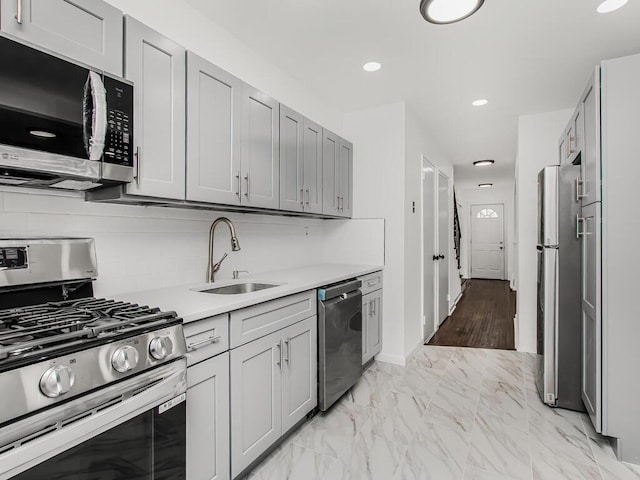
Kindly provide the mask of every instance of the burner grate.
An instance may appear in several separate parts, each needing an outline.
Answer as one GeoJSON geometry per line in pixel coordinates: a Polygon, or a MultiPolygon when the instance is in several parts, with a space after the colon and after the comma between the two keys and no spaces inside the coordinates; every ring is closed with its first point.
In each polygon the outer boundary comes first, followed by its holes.
{"type": "Polygon", "coordinates": [[[156,308],[107,299],[92,298],[59,302],[50,302],[45,304],[4,310],[0,311],[0,362],[10,357],[20,357],[44,349],[50,350],[58,348],[64,348],[71,343],[98,338],[103,336],[108,337],[127,334],[132,331],[140,330],[165,323],[176,318],[175,312],[162,312],[156,308]]]}

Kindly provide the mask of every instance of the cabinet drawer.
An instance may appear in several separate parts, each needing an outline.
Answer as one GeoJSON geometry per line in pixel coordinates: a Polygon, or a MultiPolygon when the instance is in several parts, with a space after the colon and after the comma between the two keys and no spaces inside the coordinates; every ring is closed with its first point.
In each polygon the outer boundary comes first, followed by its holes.
{"type": "Polygon", "coordinates": [[[237,347],[293,324],[299,321],[317,314],[316,291],[312,290],[259,304],[258,305],[235,311],[230,313],[230,340],[231,348],[237,347]]]}
{"type": "Polygon", "coordinates": [[[192,365],[225,351],[229,350],[229,327],[228,314],[224,314],[213,317],[185,324],[184,331],[188,352],[187,357],[188,365],[192,365]]]}
{"type": "Polygon", "coordinates": [[[382,271],[372,273],[358,278],[362,281],[361,291],[364,296],[369,293],[382,288],[383,284],[383,275],[382,271]]]}

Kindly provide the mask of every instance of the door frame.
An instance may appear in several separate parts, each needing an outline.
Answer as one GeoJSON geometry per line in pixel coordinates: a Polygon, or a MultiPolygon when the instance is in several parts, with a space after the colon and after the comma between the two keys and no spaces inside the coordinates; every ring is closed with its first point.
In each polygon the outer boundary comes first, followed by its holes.
{"type": "Polygon", "coordinates": [[[507,269],[507,258],[508,254],[507,247],[508,249],[506,234],[506,205],[502,202],[494,202],[490,203],[475,203],[469,204],[469,246],[468,250],[469,256],[469,278],[473,280],[473,219],[473,206],[481,206],[502,205],[502,220],[503,226],[502,230],[504,250],[503,251],[503,275],[500,280],[506,281],[508,276],[507,269]]]}
{"type": "MultiPolygon", "coordinates": [[[[437,270],[434,266],[433,279],[433,331],[429,333],[429,329],[425,328],[426,323],[425,298],[424,294],[425,282],[425,260],[430,256],[434,255],[435,251],[427,254],[424,250],[425,229],[424,220],[424,212],[421,211],[420,221],[421,229],[421,294],[422,298],[421,305],[421,323],[423,332],[422,334],[423,342],[426,343],[434,336],[440,326],[437,319],[438,315],[437,280],[437,270]]],[[[421,173],[423,173],[423,169],[428,168],[433,169],[434,177],[433,196],[435,228],[432,231],[434,247],[438,244],[437,217],[438,213],[437,196],[437,178],[439,171],[437,167],[427,159],[426,155],[421,155],[421,173]]],[[[421,206],[423,206],[425,198],[424,178],[421,174],[420,191],[421,206]]]]}
{"type": "MultiPolygon", "coordinates": [[[[437,169],[436,172],[439,178],[440,175],[446,179],[447,189],[447,243],[445,253],[445,262],[447,273],[447,285],[446,308],[447,316],[441,321],[436,317],[435,321],[437,325],[436,331],[451,314],[451,263],[452,243],[453,217],[453,198],[451,184],[451,178],[441,170],[437,169]]],[[[436,221],[436,233],[438,252],[443,253],[439,243],[440,235],[440,228],[439,221],[436,221]]],[[[436,183],[436,213],[439,214],[440,205],[438,192],[439,180],[436,183]]],[[[435,283],[439,288],[439,270],[443,264],[441,261],[438,265],[438,282],[435,283]]],[[[439,296],[436,303],[437,313],[440,313],[439,296]]]]}

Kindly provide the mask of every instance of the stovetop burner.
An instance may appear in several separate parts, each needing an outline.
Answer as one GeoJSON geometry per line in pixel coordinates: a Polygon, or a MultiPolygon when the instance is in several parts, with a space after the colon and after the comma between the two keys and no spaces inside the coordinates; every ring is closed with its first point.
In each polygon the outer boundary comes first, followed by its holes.
{"type": "Polygon", "coordinates": [[[46,304],[9,309],[0,311],[0,363],[30,354],[48,352],[94,339],[116,337],[165,323],[176,318],[175,312],[163,312],[156,308],[129,303],[91,297],[83,299],[58,302],[50,302],[46,304]]]}

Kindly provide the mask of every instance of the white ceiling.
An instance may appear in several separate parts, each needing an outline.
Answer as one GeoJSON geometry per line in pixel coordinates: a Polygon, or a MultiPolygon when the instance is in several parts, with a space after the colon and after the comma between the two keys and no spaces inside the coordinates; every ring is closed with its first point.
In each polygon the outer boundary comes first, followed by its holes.
{"type": "Polygon", "coordinates": [[[478,13],[460,23],[443,26],[431,25],[423,20],[418,10],[419,0],[186,0],[192,5],[340,111],[346,112],[402,100],[419,116],[456,165],[456,184],[461,187],[488,181],[501,185],[513,178],[517,139],[517,119],[519,115],[545,112],[574,106],[593,66],[601,60],[640,52],[640,0],[632,0],[620,10],[605,15],[596,13],[597,0],[487,0],[478,13]],[[481,170],[470,167],[472,161],[485,158],[496,159],[496,166],[481,170]],[[383,69],[374,73],[363,72],[362,65],[371,59],[382,63],[383,69]],[[471,107],[471,101],[485,97],[491,101],[486,107],[471,107]]]}

